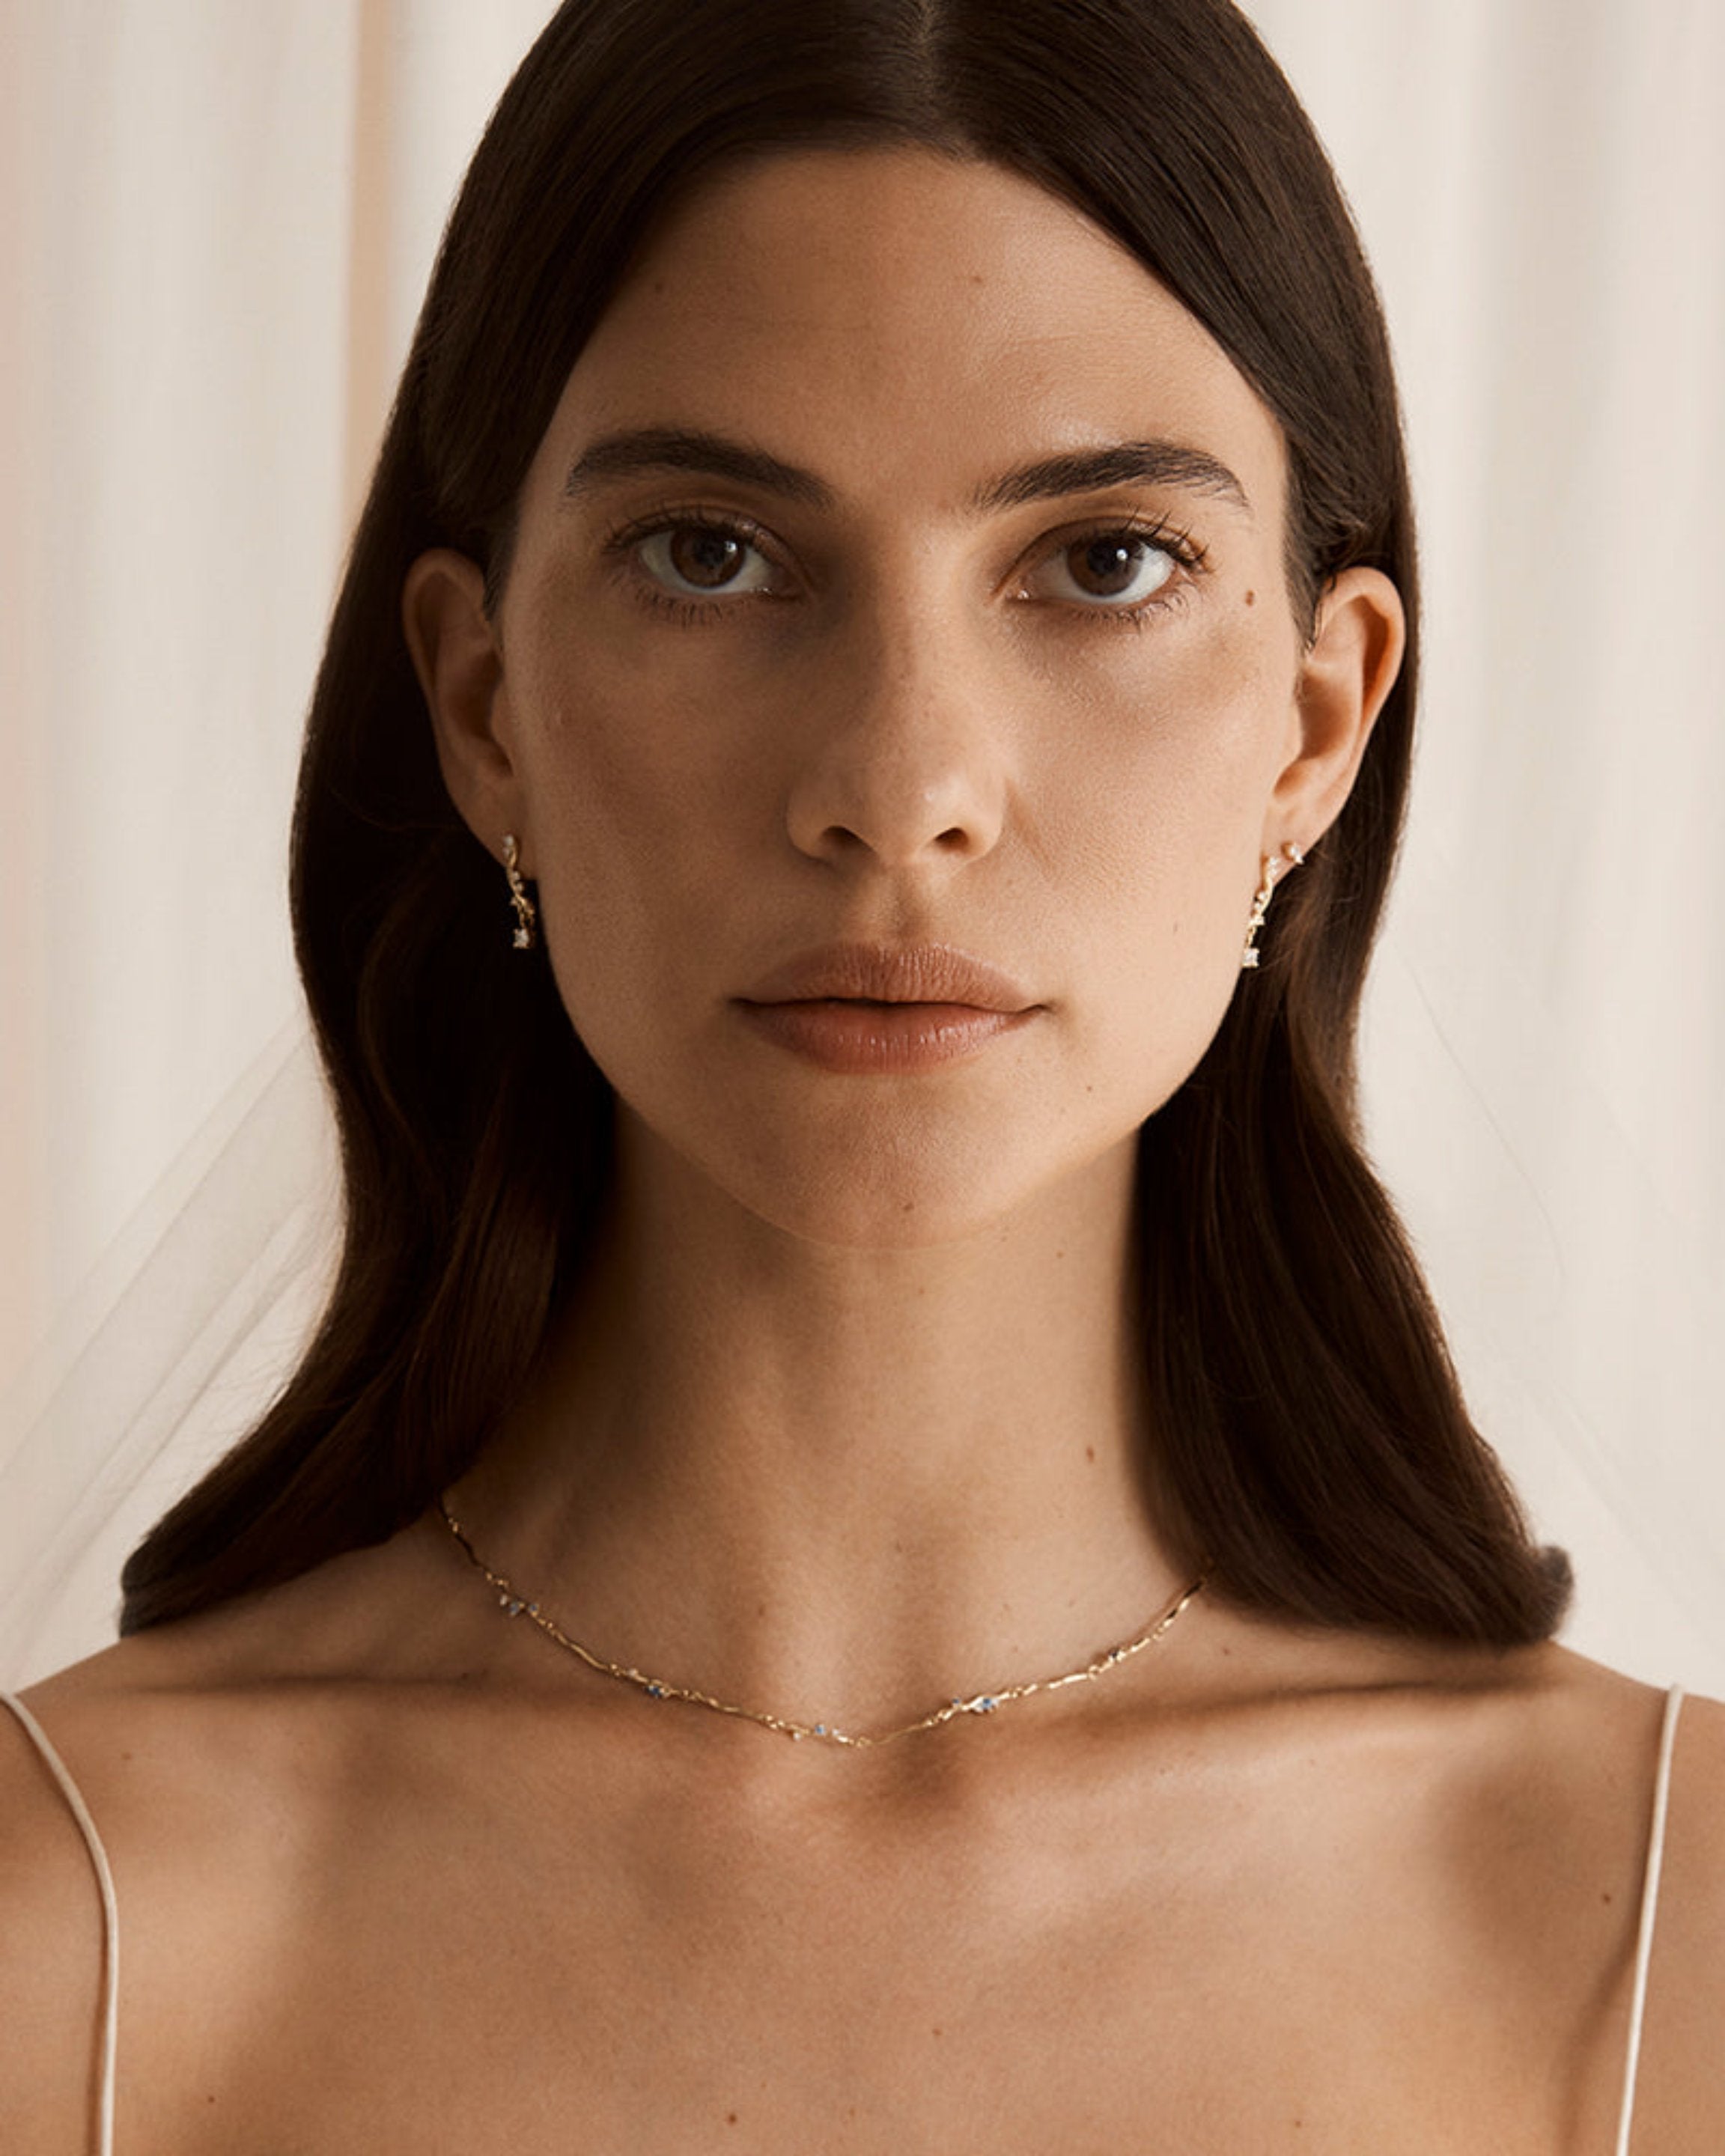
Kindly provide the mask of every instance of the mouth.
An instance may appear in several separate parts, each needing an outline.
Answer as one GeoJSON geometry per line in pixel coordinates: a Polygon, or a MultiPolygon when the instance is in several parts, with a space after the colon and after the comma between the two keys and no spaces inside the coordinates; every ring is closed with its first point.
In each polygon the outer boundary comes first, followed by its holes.
{"type": "Polygon", "coordinates": [[[759,1008],[795,1003],[840,1003],[879,1010],[908,1005],[953,1008],[1001,1014],[1025,1014],[1040,1007],[1027,989],[1002,970],[953,947],[942,945],[897,946],[854,943],[827,946],[800,954],[772,973],[737,1001],[759,1008]]]}
{"type": "Polygon", "coordinates": [[[803,954],[770,975],[734,1004],[752,1027],[791,1053],[829,1071],[859,1075],[923,1071],[974,1055],[991,1042],[1029,1022],[1044,1007],[1009,975],[971,955],[947,946],[892,947],[855,944],[829,947],[803,954]]]}

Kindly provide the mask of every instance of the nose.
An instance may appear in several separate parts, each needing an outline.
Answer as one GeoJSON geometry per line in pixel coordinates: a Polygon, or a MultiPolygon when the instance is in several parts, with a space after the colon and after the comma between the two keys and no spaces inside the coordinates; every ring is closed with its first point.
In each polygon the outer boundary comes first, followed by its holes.
{"type": "Polygon", "coordinates": [[[872,624],[830,656],[837,686],[820,697],[821,711],[802,733],[805,751],[793,776],[787,806],[788,836],[799,852],[841,868],[872,863],[895,870],[965,863],[987,855],[1000,840],[1009,796],[1006,735],[999,683],[991,683],[981,652],[967,647],[963,634],[923,617],[872,624]]]}

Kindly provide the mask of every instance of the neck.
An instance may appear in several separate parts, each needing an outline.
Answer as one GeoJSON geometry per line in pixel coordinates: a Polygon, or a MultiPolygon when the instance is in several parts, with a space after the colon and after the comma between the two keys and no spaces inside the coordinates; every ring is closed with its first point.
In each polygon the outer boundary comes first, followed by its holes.
{"type": "Polygon", "coordinates": [[[860,1250],[811,1244],[766,1225],[657,1147],[625,1147],[612,1218],[583,1287],[562,1317],[531,1395],[453,1502],[482,1555],[603,1656],[796,1719],[875,1727],[911,1718],[951,1696],[1070,1669],[1137,1631],[1187,1581],[1159,1547],[1144,1495],[1145,1414],[1132,1311],[1131,1158],[1111,1156],[975,1236],[937,1247],[860,1250]]]}

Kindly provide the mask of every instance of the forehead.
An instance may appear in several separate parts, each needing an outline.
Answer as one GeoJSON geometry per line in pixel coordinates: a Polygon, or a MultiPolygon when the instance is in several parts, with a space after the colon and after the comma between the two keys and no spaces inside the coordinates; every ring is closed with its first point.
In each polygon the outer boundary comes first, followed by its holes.
{"type": "Polygon", "coordinates": [[[597,434],[664,425],[747,435],[767,449],[819,470],[841,494],[910,485],[923,495],[972,501],[991,472],[1026,459],[1152,435],[1209,453],[1238,473],[1258,521],[1279,526],[1285,465],[1280,428],[1209,331],[1125,249],[1069,203],[998,166],[914,148],[789,152],[731,171],[699,187],[666,219],[637,261],[572,371],[540,459],[548,469],[597,434]]]}

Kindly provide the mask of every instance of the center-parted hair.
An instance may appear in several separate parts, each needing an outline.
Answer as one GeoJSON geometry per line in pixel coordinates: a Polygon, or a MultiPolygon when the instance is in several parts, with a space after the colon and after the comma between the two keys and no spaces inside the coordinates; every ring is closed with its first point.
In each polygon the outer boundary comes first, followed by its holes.
{"type": "Polygon", "coordinates": [[[1354,1085],[1357,1009],[1397,845],[1409,772],[1417,648],[1414,544],[1395,384],[1379,303],[1329,163],[1292,91],[1244,18],[1224,0],[567,0],[517,71],[490,121],[453,211],[346,572],[311,706],[295,812],[291,888],[297,952],[340,1130],[347,1190],[343,1260],[319,1332],[259,1425],[158,1523],[126,1567],[125,1630],[185,1615],[394,1533],[468,1467],[521,1391],[554,1311],[587,1260],[610,1181],[612,1094],[570,1027],[547,963],[511,950],[497,869],[451,805],[400,622],[403,580],[424,549],[454,546],[481,564],[493,607],[506,585],[523,479],[583,345],[666,211],[719,171],[797,148],[917,145],[1010,169],[1070,202],[1140,260],[1228,352],[1281,425],[1289,463],[1289,593],[1306,627],[1327,580],[1356,563],[1386,571],[1408,608],[1410,644],[1346,808],[1271,914],[1262,951],[1198,1069],[1141,1133],[1137,1275],[1156,1490],[1167,1532],[1239,1604],[1307,1620],[1507,1646],[1548,1636],[1568,1598],[1567,1564],[1532,1545],[1502,1468],[1468,1417],[1417,1262],[1358,1142],[1354,1085]]]}

